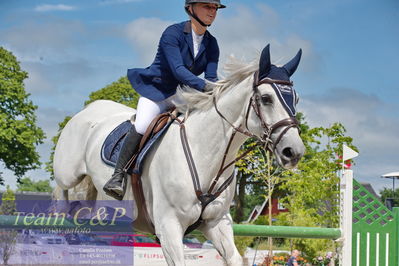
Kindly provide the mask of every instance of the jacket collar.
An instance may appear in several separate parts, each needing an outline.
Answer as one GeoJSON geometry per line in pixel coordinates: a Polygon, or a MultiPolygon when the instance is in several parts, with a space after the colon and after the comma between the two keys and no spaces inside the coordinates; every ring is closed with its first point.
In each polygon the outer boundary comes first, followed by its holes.
{"type": "MultiPolygon", "coordinates": [[[[188,44],[190,48],[191,54],[193,57],[194,59],[193,44],[193,39],[192,32],[191,21],[186,21],[183,32],[185,33],[185,39],[188,44]]],[[[204,51],[208,43],[209,36],[209,32],[207,31],[205,31],[203,40],[202,40],[197,56],[194,58],[198,58],[204,51]]]]}
{"type": "Polygon", "coordinates": [[[184,25],[184,33],[190,33],[192,32],[191,21],[186,21],[184,25]]]}
{"type": "MultiPolygon", "coordinates": [[[[189,20],[185,22],[183,31],[185,32],[183,33],[187,33],[191,34],[192,32],[191,21],[189,20]]],[[[208,37],[209,33],[207,29],[204,34],[204,38],[207,37],[208,37]]]]}

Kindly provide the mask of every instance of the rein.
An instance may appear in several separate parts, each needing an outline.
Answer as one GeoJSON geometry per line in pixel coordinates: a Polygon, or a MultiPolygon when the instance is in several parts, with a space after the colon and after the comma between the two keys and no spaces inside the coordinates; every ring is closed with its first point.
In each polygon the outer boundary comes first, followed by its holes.
{"type": "Polygon", "coordinates": [[[262,84],[277,84],[292,85],[292,81],[276,80],[265,78],[258,82],[258,72],[255,72],[254,77],[253,90],[253,94],[250,99],[245,117],[245,128],[235,126],[219,111],[215,97],[213,101],[216,111],[220,117],[228,123],[234,130],[226,148],[219,170],[210,187],[206,193],[202,192],[199,177],[187,138],[184,122],[185,119],[181,120],[174,116],[173,118],[179,123],[181,141],[186,159],[189,167],[196,195],[201,204],[201,213],[199,218],[193,225],[189,226],[185,233],[186,234],[191,232],[201,225],[203,212],[207,205],[216,199],[231,183],[234,179],[234,172],[213,192],[218,181],[221,176],[229,167],[249,154],[255,147],[252,147],[232,161],[225,165],[226,158],[234,138],[238,132],[247,136],[256,138],[262,143],[264,147],[272,152],[274,151],[277,145],[288,130],[293,127],[299,128],[299,124],[296,118],[292,117],[281,120],[271,125],[266,122],[260,110],[259,95],[258,87],[262,84]],[[247,127],[249,114],[251,107],[259,119],[263,130],[263,136],[260,138],[251,132],[247,127]],[[277,138],[275,143],[271,140],[271,136],[279,127],[285,127],[277,138]]]}

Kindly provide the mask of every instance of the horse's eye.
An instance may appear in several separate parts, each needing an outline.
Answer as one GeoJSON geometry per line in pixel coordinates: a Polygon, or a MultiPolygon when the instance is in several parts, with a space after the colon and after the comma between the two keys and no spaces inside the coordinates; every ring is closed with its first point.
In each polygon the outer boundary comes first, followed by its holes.
{"type": "Polygon", "coordinates": [[[265,94],[261,96],[261,100],[263,105],[271,105],[273,103],[273,99],[272,99],[271,95],[267,94],[265,94]]]}

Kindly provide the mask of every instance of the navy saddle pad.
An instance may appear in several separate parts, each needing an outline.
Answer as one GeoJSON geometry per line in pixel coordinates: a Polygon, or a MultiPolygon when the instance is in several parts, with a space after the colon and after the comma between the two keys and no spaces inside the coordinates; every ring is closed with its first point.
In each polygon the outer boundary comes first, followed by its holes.
{"type": "MultiPolygon", "coordinates": [[[[101,149],[101,157],[104,162],[108,165],[115,167],[122,145],[127,133],[131,127],[131,122],[128,120],[119,125],[109,134],[105,140],[101,149]]],[[[127,171],[130,175],[133,171],[133,167],[135,167],[135,172],[141,175],[145,157],[153,145],[167,130],[173,121],[169,121],[163,128],[150,139],[146,143],[143,148],[138,155],[135,164],[127,171]]]]}

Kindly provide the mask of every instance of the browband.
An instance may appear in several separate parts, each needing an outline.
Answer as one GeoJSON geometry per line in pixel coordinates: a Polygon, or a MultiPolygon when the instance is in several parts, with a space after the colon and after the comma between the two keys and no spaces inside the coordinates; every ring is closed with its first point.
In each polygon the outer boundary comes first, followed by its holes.
{"type": "Polygon", "coordinates": [[[254,87],[260,86],[262,84],[272,84],[272,83],[285,85],[292,86],[293,86],[293,82],[292,81],[280,80],[273,79],[269,78],[266,77],[259,81],[258,79],[259,73],[257,70],[254,75],[255,76],[254,83],[254,87]]]}

